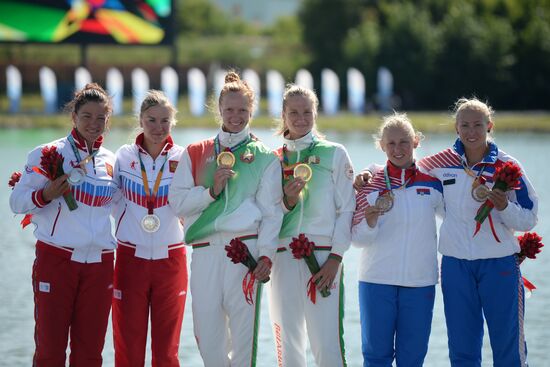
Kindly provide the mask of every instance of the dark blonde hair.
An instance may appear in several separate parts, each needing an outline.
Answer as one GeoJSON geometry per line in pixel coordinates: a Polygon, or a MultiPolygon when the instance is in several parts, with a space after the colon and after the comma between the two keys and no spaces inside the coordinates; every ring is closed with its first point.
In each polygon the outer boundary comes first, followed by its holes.
{"type": "Polygon", "coordinates": [[[316,124],[316,120],[318,112],[319,101],[317,96],[314,91],[296,84],[290,83],[286,87],[283,95],[282,106],[282,110],[281,119],[278,121],[276,129],[276,134],[284,136],[288,129],[285,123],[284,118],[284,114],[288,105],[289,98],[299,96],[308,99],[312,104],[314,120],[312,130],[312,132],[316,137],[324,139],[324,135],[320,133],[317,129],[316,124]]]}
{"type": "Polygon", "coordinates": [[[411,121],[406,113],[399,113],[394,111],[394,113],[383,117],[383,121],[379,128],[377,133],[373,135],[374,140],[377,148],[381,149],[381,142],[384,137],[386,132],[390,129],[394,128],[398,128],[406,132],[413,140],[417,140],[419,142],[424,138],[423,134],[419,131],[415,130],[411,121]]]}
{"type": "Polygon", "coordinates": [[[167,108],[170,112],[170,118],[171,126],[174,126],[177,122],[175,118],[177,111],[165,94],[159,90],[149,90],[146,95],[141,104],[140,109],[139,115],[138,117],[140,121],[143,116],[143,113],[149,109],[156,106],[161,106],[167,108]]]}
{"type": "Polygon", "coordinates": [[[95,83],[88,83],[81,90],[75,91],[73,99],[67,103],[64,109],[66,112],[73,113],[78,113],[79,109],[85,104],[89,102],[95,102],[104,104],[108,115],[111,115],[113,108],[112,101],[107,93],[99,84],[95,83]]]}

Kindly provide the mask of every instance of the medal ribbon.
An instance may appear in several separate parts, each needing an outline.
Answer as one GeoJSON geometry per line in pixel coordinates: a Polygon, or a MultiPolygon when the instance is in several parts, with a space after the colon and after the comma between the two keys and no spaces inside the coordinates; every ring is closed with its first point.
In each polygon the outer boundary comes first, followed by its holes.
{"type": "Polygon", "coordinates": [[[98,148],[82,160],[78,149],[76,146],[76,144],[72,135],[69,135],[67,138],[70,144],[74,154],[77,160],[78,166],[82,167],[95,157],[96,153],[97,154],[99,150],[98,148]]]}
{"type": "Polygon", "coordinates": [[[142,160],[139,151],[138,153],[138,158],[140,162],[141,173],[143,182],[147,205],[149,215],[153,214],[154,204],[159,187],[163,172],[164,167],[169,157],[167,157],[161,166],[156,178],[153,190],[153,192],[150,192],[146,170],[142,160]]]}
{"type": "Polygon", "coordinates": [[[482,168],[480,170],[477,174],[474,173],[472,169],[468,167],[466,162],[463,160],[461,160],[462,165],[464,170],[469,176],[474,178],[474,182],[478,179],[481,184],[485,184],[486,180],[482,175],[487,165],[483,164],[482,168]]]}
{"type": "Polygon", "coordinates": [[[295,166],[301,163],[306,163],[311,155],[311,152],[318,142],[317,138],[314,135],[310,144],[307,149],[308,154],[303,157],[301,162],[297,162],[291,165],[290,166],[287,153],[288,149],[286,144],[283,145],[282,152],[283,152],[282,157],[283,173],[284,177],[287,177],[293,175],[293,170],[295,166]]]}
{"type": "MultiPolygon", "coordinates": [[[[250,135],[248,137],[236,145],[231,148],[227,147],[224,150],[232,153],[248,143],[253,139],[250,135]]],[[[214,140],[215,153],[216,157],[220,154],[221,150],[221,144],[220,146],[219,136],[216,136],[214,140]]]]}
{"type": "MultiPolygon", "coordinates": [[[[379,195],[383,195],[388,192],[393,196],[393,190],[391,186],[391,183],[388,171],[388,167],[387,164],[384,168],[384,178],[386,186],[386,190],[382,193],[379,195]]],[[[396,188],[396,190],[399,190],[407,186],[407,185],[410,181],[412,177],[409,177],[402,185],[396,188]]],[[[416,174],[416,169],[415,172],[416,174]]]]}

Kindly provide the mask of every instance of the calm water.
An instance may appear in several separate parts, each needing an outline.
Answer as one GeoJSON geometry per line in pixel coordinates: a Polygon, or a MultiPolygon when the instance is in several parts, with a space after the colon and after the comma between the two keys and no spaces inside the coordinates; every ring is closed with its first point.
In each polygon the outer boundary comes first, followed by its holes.
{"type": "MultiPolygon", "coordinates": [[[[8,206],[9,190],[6,183],[12,171],[22,170],[28,151],[37,145],[60,137],[66,132],[51,130],[3,130],[0,134],[0,179],[1,185],[0,204],[6,213],[0,222],[0,231],[3,235],[0,254],[0,365],[13,367],[30,366],[34,347],[33,336],[33,299],[31,283],[31,271],[34,254],[34,238],[30,227],[22,231],[19,225],[20,217],[13,217],[8,206]]],[[[548,355],[550,349],[550,248],[546,248],[537,260],[527,260],[522,266],[523,274],[539,287],[526,302],[525,332],[527,337],[530,365],[535,367],[550,366],[548,355]]],[[[498,135],[496,142],[510,154],[521,161],[540,197],[539,224],[535,230],[550,243],[550,232],[548,224],[550,220],[550,211],[545,204],[550,197],[548,166],[548,150],[550,134],[514,134],[510,135],[498,135]]],[[[352,248],[346,254],[344,261],[346,272],[345,345],[349,367],[362,366],[356,272],[359,250],[352,248]]],[[[384,154],[374,148],[370,135],[354,133],[345,135],[329,133],[327,138],[345,144],[357,170],[373,162],[384,162],[384,154]]],[[[425,365],[429,367],[449,366],[447,354],[447,341],[440,289],[438,288],[429,350],[425,365]]],[[[202,366],[201,360],[193,337],[190,298],[186,308],[181,339],[180,358],[183,366],[202,366]]],[[[258,367],[276,367],[275,356],[268,315],[267,298],[264,294],[259,342],[258,367]]],[[[453,142],[454,136],[428,136],[418,151],[419,156],[435,153],[453,142]]],[[[175,130],[174,140],[182,145],[213,135],[214,130],[175,130]]],[[[129,131],[114,131],[107,135],[105,146],[113,150],[129,140],[129,131]]],[[[110,326],[103,355],[105,366],[113,366],[113,350],[110,326]]],[[[256,131],[257,135],[271,147],[277,146],[277,140],[270,131],[256,131]]],[[[484,341],[483,366],[492,366],[488,337],[484,341]]],[[[315,366],[309,353],[309,366],[315,366]]]]}

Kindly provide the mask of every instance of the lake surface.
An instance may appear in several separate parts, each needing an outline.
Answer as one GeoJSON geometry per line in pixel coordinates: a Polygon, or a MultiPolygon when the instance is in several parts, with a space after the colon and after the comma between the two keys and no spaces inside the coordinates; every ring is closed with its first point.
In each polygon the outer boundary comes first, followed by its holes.
{"type": "MultiPolygon", "coordinates": [[[[31,271],[34,258],[34,239],[31,226],[22,231],[19,224],[21,216],[14,217],[9,210],[8,200],[10,191],[6,183],[12,171],[23,169],[28,151],[38,145],[64,136],[65,131],[42,129],[38,130],[1,130],[0,135],[0,179],[1,185],[0,204],[4,211],[0,225],[3,240],[0,250],[0,365],[14,367],[31,365],[34,347],[33,332],[34,327],[31,271]]],[[[528,357],[530,365],[535,367],[550,366],[548,355],[550,351],[550,246],[535,260],[526,260],[522,267],[523,274],[539,288],[526,301],[525,331],[529,352],[528,357]]],[[[527,133],[503,135],[497,134],[496,141],[498,145],[522,163],[539,196],[539,223],[535,229],[550,244],[550,210],[546,204],[550,197],[550,178],[548,161],[550,154],[550,134],[527,133]]],[[[362,366],[357,288],[357,262],[359,250],[352,247],[344,256],[345,272],[345,347],[349,367],[362,366]]],[[[375,149],[370,135],[361,133],[341,134],[329,132],[326,138],[346,145],[356,170],[374,162],[383,163],[386,155],[375,149]]],[[[449,366],[446,330],[443,312],[441,292],[438,285],[429,349],[425,363],[427,367],[449,366]]],[[[266,291],[264,293],[259,340],[258,367],[276,367],[275,350],[269,320],[266,291]]],[[[181,365],[193,367],[202,365],[192,330],[191,299],[188,298],[181,337],[180,354],[181,365]]],[[[416,153],[420,156],[431,154],[451,145],[455,137],[450,135],[433,135],[426,138],[416,153]]],[[[192,142],[214,135],[215,130],[193,129],[191,130],[174,130],[174,142],[184,146],[192,142]]],[[[106,137],[105,146],[114,151],[121,145],[133,140],[129,131],[113,130],[106,137]]],[[[111,326],[109,326],[104,353],[104,366],[113,366],[113,352],[111,326]]],[[[269,147],[277,147],[279,140],[269,130],[254,131],[269,147]]],[[[483,366],[493,366],[487,335],[484,341],[483,366]]],[[[312,356],[308,351],[308,366],[314,366],[312,356]]],[[[150,352],[146,358],[150,366],[150,352]]]]}

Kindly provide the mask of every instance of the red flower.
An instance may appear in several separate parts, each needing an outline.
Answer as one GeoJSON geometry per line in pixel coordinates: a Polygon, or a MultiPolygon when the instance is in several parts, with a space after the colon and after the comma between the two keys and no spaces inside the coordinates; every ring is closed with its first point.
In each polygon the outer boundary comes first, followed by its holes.
{"type": "MultiPolygon", "coordinates": [[[[33,171],[42,174],[52,181],[65,174],[64,173],[63,166],[64,158],[57,150],[56,146],[44,146],[41,151],[42,154],[40,163],[40,167],[33,167],[33,171]]],[[[76,209],[78,206],[74,197],[70,189],[62,195],[63,196],[68,207],[71,211],[76,209]]]]}
{"type": "MultiPolygon", "coordinates": [[[[315,243],[311,241],[302,233],[297,237],[299,238],[293,237],[289,246],[295,259],[304,259],[312,275],[308,283],[308,289],[307,293],[312,303],[316,303],[316,289],[315,285],[319,283],[320,279],[317,279],[317,281],[313,282],[313,276],[320,271],[320,267],[314,253],[315,247],[315,243]]],[[[320,291],[320,292],[323,297],[328,297],[330,293],[329,289],[326,288],[320,291]]]]}
{"type": "MultiPolygon", "coordinates": [[[[511,161],[507,161],[502,165],[497,167],[493,175],[493,180],[494,184],[492,190],[499,189],[505,192],[509,190],[518,189],[520,185],[519,179],[522,175],[520,167],[515,163],[511,161]]],[[[490,213],[493,209],[494,205],[488,198],[479,208],[475,217],[476,225],[474,236],[477,234],[480,229],[481,225],[488,216],[489,218],[491,230],[496,241],[500,242],[493,225],[490,213]]]]}
{"type": "Polygon", "coordinates": [[[541,242],[543,238],[535,232],[528,232],[521,236],[518,237],[519,243],[521,250],[519,254],[520,259],[528,258],[532,259],[536,259],[536,255],[541,252],[541,248],[545,245],[541,242]]]}
{"type": "Polygon", "coordinates": [[[507,186],[503,191],[505,191],[519,187],[520,185],[519,179],[522,175],[520,167],[512,161],[509,161],[496,168],[493,177],[496,186],[496,182],[501,182],[507,186]]]}
{"type": "Polygon", "coordinates": [[[309,240],[305,235],[306,234],[301,233],[297,238],[293,237],[291,242],[289,246],[291,248],[294,258],[299,259],[310,257],[314,253],[315,243],[309,240]]]}
{"type": "MultiPolygon", "coordinates": [[[[239,238],[235,238],[230,241],[231,244],[224,246],[228,256],[234,264],[242,263],[250,270],[245,275],[242,284],[243,294],[245,295],[245,299],[248,304],[253,304],[253,294],[255,278],[253,272],[257,266],[257,263],[244,242],[239,238]]],[[[262,284],[267,282],[271,279],[269,278],[262,280],[262,284]]]]}
{"type": "Polygon", "coordinates": [[[229,257],[234,264],[242,263],[244,264],[248,258],[248,249],[242,240],[235,238],[230,241],[230,245],[225,246],[225,250],[227,251],[227,257],[229,257]]]}
{"type": "Polygon", "coordinates": [[[12,190],[18,182],[19,182],[22,175],[21,172],[15,171],[17,172],[13,172],[8,183],[9,186],[12,190]]]}
{"type": "Polygon", "coordinates": [[[63,167],[64,158],[57,150],[55,146],[50,147],[46,146],[42,148],[42,155],[40,165],[42,169],[50,180],[54,180],[64,174],[63,167]]]}

